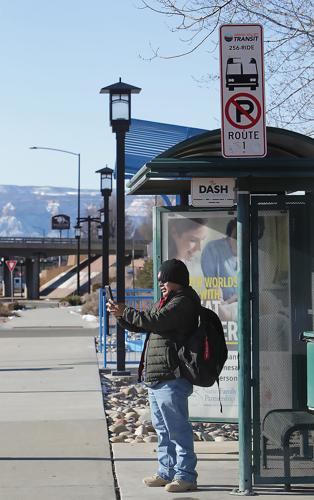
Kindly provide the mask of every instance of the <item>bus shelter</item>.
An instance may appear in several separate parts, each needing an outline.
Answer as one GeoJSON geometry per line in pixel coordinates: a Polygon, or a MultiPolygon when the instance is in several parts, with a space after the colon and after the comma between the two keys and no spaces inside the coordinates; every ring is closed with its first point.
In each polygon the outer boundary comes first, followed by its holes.
{"type": "MultiPolygon", "coordinates": [[[[236,282],[223,281],[225,288],[236,286],[237,332],[237,378],[239,438],[239,487],[235,493],[250,496],[253,484],[284,484],[287,490],[294,484],[314,483],[314,415],[308,404],[307,374],[312,370],[307,364],[307,345],[300,340],[304,331],[313,331],[314,291],[314,232],[313,221],[314,161],[314,140],[298,133],[277,128],[267,127],[268,154],[265,158],[225,159],[221,157],[220,129],[203,133],[174,146],[147,163],[129,182],[129,194],[144,195],[180,195],[180,206],[155,210],[154,267],[156,272],[161,261],[171,257],[169,238],[171,219],[194,218],[200,223],[201,214],[212,231],[217,231],[219,218],[236,219],[236,259],[237,265],[236,282]],[[235,180],[235,200],[233,207],[205,208],[200,211],[190,204],[191,182],[193,178],[230,178],[235,180]]],[[[214,260],[212,247],[208,245],[201,255],[201,272],[214,260]]],[[[203,292],[208,300],[216,297],[205,294],[215,293],[208,281],[203,292]]],[[[206,280],[222,277],[218,275],[205,275],[206,280]]],[[[226,295],[222,306],[229,303],[226,295]]]]}

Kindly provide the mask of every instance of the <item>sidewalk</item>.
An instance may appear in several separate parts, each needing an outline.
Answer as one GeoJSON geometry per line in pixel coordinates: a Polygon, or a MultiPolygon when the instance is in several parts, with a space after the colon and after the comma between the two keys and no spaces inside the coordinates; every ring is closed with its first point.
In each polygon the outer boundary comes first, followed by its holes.
{"type": "MultiPolygon", "coordinates": [[[[97,332],[77,314],[71,314],[69,309],[55,308],[39,308],[21,313],[21,317],[0,326],[0,455],[1,463],[0,486],[0,500],[117,500],[160,499],[177,500],[229,500],[231,491],[238,486],[238,443],[229,441],[221,442],[199,442],[194,444],[198,457],[198,482],[199,488],[196,492],[177,494],[168,493],[162,488],[146,488],[141,479],[156,472],[156,443],[116,443],[112,445],[114,465],[120,497],[116,497],[109,441],[104,411],[94,339],[97,332]],[[84,333],[84,336],[77,336],[78,332],[84,333]]],[[[282,497],[300,500],[314,493],[311,487],[294,487],[291,493],[285,493],[282,486],[254,487],[260,497],[270,500],[282,497]]]]}
{"type": "Polygon", "coordinates": [[[81,314],[78,312],[77,307],[56,307],[56,305],[47,301],[33,307],[35,308],[18,311],[19,317],[16,317],[0,325],[0,337],[1,335],[1,330],[10,330],[14,329],[19,330],[24,329],[36,329],[34,328],[45,329],[49,328],[56,329],[65,329],[63,330],[74,329],[77,331],[84,329],[96,329],[93,334],[97,335],[98,322],[88,322],[83,320],[81,314]]]}
{"type": "Polygon", "coordinates": [[[84,329],[85,325],[82,319],[66,310],[49,308],[24,311],[21,318],[16,318],[0,327],[0,455],[1,461],[0,500],[94,500],[115,499],[115,493],[110,451],[93,336],[75,337],[75,329],[84,329]],[[54,327],[58,328],[60,334],[71,329],[71,336],[54,337],[54,327]],[[34,327],[38,329],[39,337],[28,336],[34,327]]]}
{"type": "Polygon", "coordinates": [[[135,444],[117,443],[113,444],[113,453],[116,473],[122,500],[153,499],[159,500],[163,499],[168,500],[202,500],[230,500],[230,491],[237,486],[237,476],[238,458],[236,442],[224,442],[220,443],[198,442],[194,445],[198,456],[198,490],[194,492],[180,493],[170,493],[161,488],[149,488],[142,484],[142,478],[151,475],[156,472],[157,465],[156,456],[156,443],[141,443],[135,444]]]}

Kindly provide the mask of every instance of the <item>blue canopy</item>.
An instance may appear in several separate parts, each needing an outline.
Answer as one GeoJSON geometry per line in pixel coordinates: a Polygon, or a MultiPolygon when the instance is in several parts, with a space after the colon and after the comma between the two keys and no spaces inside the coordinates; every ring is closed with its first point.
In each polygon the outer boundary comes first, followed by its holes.
{"type": "Polygon", "coordinates": [[[125,178],[131,178],[143,165],[171,147],[193,136],[206,132],[206,130],[202,129],[150,121],[137,119],[132,119],[130,129],[126,135],[125,146],[125,178]]]}

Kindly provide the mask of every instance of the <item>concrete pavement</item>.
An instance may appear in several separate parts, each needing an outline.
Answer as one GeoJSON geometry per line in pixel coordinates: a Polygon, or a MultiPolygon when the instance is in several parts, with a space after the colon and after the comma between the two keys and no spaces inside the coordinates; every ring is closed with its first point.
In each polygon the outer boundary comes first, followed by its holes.
{"type": "MultiPolygon", "coordinates": [[[[75,309],[46,307],[22,312],[20,317],[0,326],[0,492],[0,500],[126,500],[145,499],[225,500],[230,499],[230,493],[238,484],[238,444],[234,442],[204,442],[194,443],[198,457],[199,488],[196,492],[179,494],[168,493],[162,488],[147,488],[142,483],[142,478],[156,472],[156,443],[140,443],[136,444],[116,443],[112,445],[114,472],[112,466],[111,454],[102,398],[94,339],[98,332],[75,313],[75,309]],[[120,489],[116,497],[114,473],[120,489]]],[[[285,493],[281,486],[253,488],[258,494],[268,500],[283,497],[298,500],[314,494],[313,487],[293,488],[292,493],[285,493]]]]}
{"type": "Polygon", "coordinates": [[[88,322],[84,321],[78,311],[78,307],[59,307],[58,303],[46,301],[40,304],[36,303],[32,308],[28,308],[24,310],[18,311],[19,317],[15,317],[0,326],[0,335],[3,330],[36,329],[34,328],[43,329],[51,328],[56,329],[62,329],[66,331],[70,329],[74,329],[78,331],[82,329],[94,329],[97,334],[97,330],[98,322],[88,322]]]}
{"type": "MultiPolygon", "coordinates": [[[[121,500],[135,500],[141,499],[163,500],[229,500],[233,497],[229,494],[238,487],[238,442],[195,442],[195,449],[198,459],[197,469],[198,473],[198,490],[194,492],[180,493],[169,493],[162,488],[147,488],[142,483],[142,478],[153,474],[156,470],[156,444],[144,443],[133,444],[117,443],[112,444],[114,463],[121,500]]],[[[308,497],[313,497],[314,493],[313,486],[293,486],[291,493],[286,493],[281,485],[275,486],[254,486],[254,491],[261,499],[268,500],[290,499],[297,500],[303,500],[308,497]]]]}
{"type": "MultiPolygon", "coordinates": [[[[59,307],[57,302],[48,301],[34,301],[30,308],[16,312],[20,315],[4,323],[0,323],[0,338],[9,337],[41,337],[52,336],[56,337],[75,336],[86,336],[95,337],[98,333],[98,321],[92,321],[88,322],[83,320],[81,315],[78,310],[78,307],[59,307]]],[[[27,306],[30,302],[25,302],[27,306]]]]}
{"type": "Polygon", "coordinates": [[[0,327],[0,455],[1,463],[0,486],[0,500],[7,500],[93,500],[116,499],[110,449],[103,406],[94,339],[89,328],[85,330],[85,323],[78,315],[70,314],[69,310],[45,308],[21,312],[21,318],[16,318],[0,327]],[[66,334],[62,337],[54,337],[54,326],[66,334]],[[89,335],[79,337],[74,334],[81,329],[89,335]],[[37,328],[37,338],[31,334],[37,328]]]}

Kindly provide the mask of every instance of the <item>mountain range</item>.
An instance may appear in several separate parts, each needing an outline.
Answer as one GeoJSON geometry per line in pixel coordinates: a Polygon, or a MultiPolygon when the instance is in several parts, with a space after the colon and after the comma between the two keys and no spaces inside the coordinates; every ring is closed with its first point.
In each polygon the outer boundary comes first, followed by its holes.
{"type": "MultiPolygon", "coordinates": [[[[65,187],[33,186],[0,185],[0,237],[59,237],[59,231],[51,230],[51,219],[53,215],[64,214],[69,215],[71,219],[71,230],[64,232],[63,236],[73,236],[77,217],[77,193],[75,189],[65,187]]],[[[150,220],[152,207],[155,202],[154,196],[126,196],[127,231],[131,237],[135,232],[136,228],[150,220]]],[[[87,189],[80,189],[80,216],[84,218],[88,215],[97,216],[103,202],[99,191],[87,189]]],[[[113,191],[110,205],[114,203],[115,195],[113,191]]]]}

